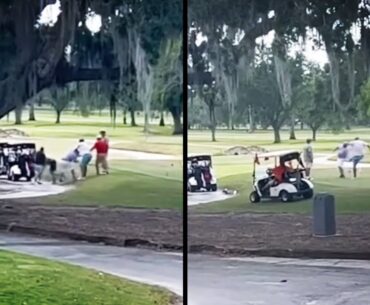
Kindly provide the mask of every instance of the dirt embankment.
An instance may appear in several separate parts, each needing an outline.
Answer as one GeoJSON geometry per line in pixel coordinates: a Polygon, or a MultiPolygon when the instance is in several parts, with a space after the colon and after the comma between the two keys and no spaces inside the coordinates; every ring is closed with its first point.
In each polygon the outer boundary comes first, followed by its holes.
{"type": "Polygon", "coordinates": [[[78,240],[85,240],[91,242],[99,242],[112,245],[134,247],[143,247],[157,250],[174,251],[178,251],[182,250],[182,243],[183,228],[182,215],[180,212],[168,210],[129,209],[121,208],[75,207],[64,207],[46,206],[35,204],[26,204],[23,202],[10,201],[6,202],[2,201],[0,204],[0,228],[6,230],[15,232],[42,235],[52,237],[66,238],[78,240]]]}
{"type": "Polygon", "coordinates": [[[370,214],[344,215],[337,216],[337,235],[332,237],[313,237],[312,232],[312,217],[307,215],[285,214],[223,214],[214,215],[196,214],[190,213],[188,222],[189,232],[189,251],[195,253],[204,253],[234,256],[250,256],[254,255],[265,256],[296,257],[370,259],[370,214]]]}

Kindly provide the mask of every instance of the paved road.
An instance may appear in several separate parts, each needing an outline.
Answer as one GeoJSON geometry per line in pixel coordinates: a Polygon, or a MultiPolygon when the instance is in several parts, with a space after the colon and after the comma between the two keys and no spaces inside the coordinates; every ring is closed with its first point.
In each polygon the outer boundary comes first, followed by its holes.
{"type": "Polygon", "coordinates": [[[182,256],[177,254],[167,253],[162,253],[141,249],[137,249],[97,245],[67,241],[60,241],[53,239],[44,239],[27,236],[23,236],[12,234],[0,233],[0,249],[4,249],[37,256],[53,259],[94,269],[122,277],[152,285],[158,285],[166,288],[179,295],[182,295],[182,256]]]}
{"type": "Polygon", "coordinates": [[[189,265],[189,305],[304,305],[370,305],[370,262],[346,262],[323,260],[310,260],[304,261],[288,259],[270,259],[266,258],[254,259],[223,259],[198,255],[190,256],[189,265]]]}

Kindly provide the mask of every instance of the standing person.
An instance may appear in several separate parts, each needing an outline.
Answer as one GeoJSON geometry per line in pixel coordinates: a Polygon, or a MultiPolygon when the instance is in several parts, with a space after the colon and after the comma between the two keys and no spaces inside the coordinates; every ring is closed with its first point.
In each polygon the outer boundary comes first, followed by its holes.
{"type": "Polygon", "coordinates": [[[310,172],[311,174],[311,170],[313,163],[314,158],[313,153],[312,141],[311,139],[307,139],[306,142],[306,144],[303,149],[303,158],[305,165],[305,169],[306,177],[309,179],[311,179],[310,172]]]}
{"type": "Polygon", "coordinates": [[[109,168],[108,161],[109,144],[109,140],[108,138],[105,130],[101,130],[100,133],[101,139],[106,143],[107,147],[107,152],[105,157],[105,161],[106,167],[105,173],[108,174],[108,166],[109,168]]]}
{"type": "Polygon", "coordinates": [[[109,140],[106,134],[106,131],[102,130],[101,132],[100,130],[100,135],[101,139],[107,143],[108,144],[109,144],[109,140]]]}
{"type": "Polygon", "coordinates": [[[90,151],[90,148],[86,143],[84,139],[80,139],[78,144],[77,149],[79,153],[79,156],[81,156],[80,164],[81,172],[81,180],[87,179],[86,178],[88,165],[92,159],[92,155],[90,151]]]}
{"type": "Polygon", "coordinates": [[[359,162],[363,159],[365,153],[365,149],[368,148],[370,148],[369,144],[359,139],[361,138],[357,137],[354,140],[349,143],[352,153],[352,157],[350,160],[353,164],[353,177],[356,178],[357,176],[357,166],[359,162]]]}
{"type": "Polygon", "coordinates": [[[348,157],[348,143],[344,143],[334,150],[338,150],[337,157],[337,163],[340,175],[340,178],[345,178],[343,166],[348,157]]]}
{"type": "Polygon", "coordinates": [[[39,184],[41,184],[41,179],[43,172],[45,168],[47,159],[43,147],[41,147],[39,151],[36,152],[33,166],[35,171],[35,182],[39,184]]]}
{"type": "Polygon", "coordinates": [[[108,170],[107,157],[109,147],[107,141],[102,139],[100,134],[99,135],[94,145],[91,149],[90,151],[96,150],[97,155],[96,156],[96,163],[95,161],[96,171],[97,175],[100,175],[100,170],[99,168],[101,164],[106,174],[109,174],[108,170]]]}

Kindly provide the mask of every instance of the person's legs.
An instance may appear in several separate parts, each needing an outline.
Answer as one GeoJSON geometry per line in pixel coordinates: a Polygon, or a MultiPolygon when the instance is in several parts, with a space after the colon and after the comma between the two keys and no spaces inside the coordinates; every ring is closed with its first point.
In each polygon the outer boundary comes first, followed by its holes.
{"type": "Polygon", "coordinates": [[[338,157],[338,167],[340,175],[340,178],[345,178],[343,167],[344,163],[344,159],[339,159],[338,157]]]}
{"type": "Polygon", "coordinates": [[[96,169],[97,176],[98,175],[100,175],[100,164],[104,163],[103,162],[102,156],[101,154],[97,154],[96,159],[95,165],[96,169]]]}
{"type": "Polygon", "coordinates": [[[106,154],[102,156],[102,166],[106,174],[110,173],[108,171],[108,167],[107,156],[106,154]]]}
{"type": "Polygon", "coordinates": [[[308,162],[306,162],[305,171],[306,177],[309,178],[310,178],[311,169],[312,167],[312,163],[308,162]]]}
{"type": "Polygon", "coordinates": [[[91,154],[88,153],[88,154],[83,155],[81,162],[81,172],[82,178],[86,178],[87,174],[87,169],[88,165],[92,158],[91,154]]]}
{"type": "Polygon", "coordinates": [[[358,163],[362,160],[363,156],[355,156],[352,158],[353,166],[353,175],[355,179],[357,176],[357,167],[358,163]]]}

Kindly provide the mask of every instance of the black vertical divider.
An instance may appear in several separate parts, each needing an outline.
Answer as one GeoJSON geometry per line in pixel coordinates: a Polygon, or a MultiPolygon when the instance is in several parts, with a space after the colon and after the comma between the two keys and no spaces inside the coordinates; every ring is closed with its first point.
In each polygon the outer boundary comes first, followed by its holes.
{"type": "Polygon", "coordinates": [[[187,65],[188,51],[188,4],[187,0],[183,0],[183,96],[183,163],[183,303],[184,305],[188,304],[188,236],[188,220],[187,197],[187,159],[188,151],[187,140],[188,120],[187,111],[188,91],[187,87],[188,81],[187,65]]]}

